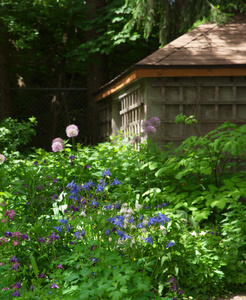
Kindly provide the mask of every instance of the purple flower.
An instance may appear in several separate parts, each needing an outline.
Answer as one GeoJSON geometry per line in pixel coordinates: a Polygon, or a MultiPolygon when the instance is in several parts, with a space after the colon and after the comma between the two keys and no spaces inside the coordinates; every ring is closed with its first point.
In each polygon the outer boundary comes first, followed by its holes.
{"type": "Polygon", "coordinates": [[[30,289],[32,291],[34,291],[34,286],[35,285],[31,284],[30,289]]]}
{"type": "Polygon", "coordinates": [[[36,160],[34,163],[35,166],[38,166],[38,162],[36,160]]]}
{"type": "Polygon", "coordinates": [[[104,170],[102,174],[102,177],[111,176],[112,176],[110,172],[110,171],[109,167],[108,170],[104,170]]]}
{"type": "Polygon", "coordinates": [[[22,289],[22,288],[20,280],[19,282],[15,282],[15,284],[13,286],[14,289],[18,289],[16,288],[20,289],[18,288],[22,289]]]}
{"type": "Polygon", "coordinates": [[[48,236],[50,245],[52,241],[58,240],[61,238],[58,236],[54,234],[56,233],[51,233],[50,237],[49,238],[48,236]]]}
{"type": "Polygon", "coordinates": [[[179,293],[180,295],[183,294],[183,290],[179,289],[178,295],[179,293]]]}
{"type": "Polygon", "coordinates": [[[46,278],[46,276],[42,273],[41,272],[38,276],[38,278],[46,278]]]}
{"type": "Polygon", "coordinates": [[[9,261],[10,262],[17,262],[19,260],[14,256],[13,255],[9,261]]]}
{"type": "Polygon", "coordinates": [[[16,291],[11,295],[14,297],[21,297],[18,290],[14,290],[16,291]]]}
{"type": "Polygon", "coordinates": [[[3,163],[6,159],[6,157],[2,154],[0,154],[0,163],[3,163]]]}
{"type": "Polygon", "coordinates": [[[109,229],[105,229],[105,235],[108,236],[109,234],[109,229]]]}
{"type": "Polygon", "coordinates": [[[153,246],[153,241],[151,237],[147,237],[145,240],[146,243],[151,243],[153,246]]]}
{"type": "Polygon", "coordinates": [[[60,264],[58,264],[57,267],[57,269],[63,269],[62,265],[60,264]]]}
{"type": "Polygon", "coordinates": [[[156,127],[155,128],[160,126],[161,124],[161,122],[159,118],[157,117],[151,117],[153,118],[149,118],[151,119],[149,120],[152,126],[156,127]]]}
{"type": "Polygon", "coordinates": [[[51,284],[50,288],[53,289],[58,289],[59,287],[59,286],[55,284],[51,284]]]}
{"type": "Polygon", "coordinates": [[[118,210],[122,209],[121,208],[120,204],[118,203],[116,203],[115,208],[118,210]]]}
{"type": "Polygon", "coordinates": [[[3,234],[7,237],[12,237],[14,235],[9,231],[7,231],[3,234]]]}
{"type": "Polygon", "coordinates": [[[170,278],[169,283],[174,282],[176,282],[175,278],[173,277],[175,276],[171,276],[171,280],[170,278]]]}
{"type": "Polygon", "coordinates": [[[142,129],[144,129],[149,126],[151,126],[151,125],[150,121],[146,120],[142,122],[142,129]]]}
{"type": "Polygon", "coordinates": [[[53,200],[58,199],[58,198],[57,194],[54,194],[51,199],[53,200]]]}
{"type": "Polygon", "coordinates": [[[11,270],[15,270],[18,271],[18,267],[21,265],[17,262],[16,261],[13,265],[13,268],[12,266],[11,270]]]}
{"type": "Polygon", "coordinates": [[[59,142],[54,142],[52,145],[52,151],[55,152],[62,151],[64,148],[63,144],[59,142]]]}
{"type": "Polygon", "coordinates": [[[21,234],[21,238],[24,240],[28,240],[28,235],[27,234],[23,234],[22,236],[21,234]]]}
{"type": "Polygon", "coordinates": [[[87,163],[84,167],[84,170],[91,168],[90,167],[87,163]]]}
{"type": "Polygon", "coordinates": [[[177,291],[177,286],[175,281],[174,283],[171,287],[171,288],[173,291],[177,291]]]}
{"type": "Polygon", "coordinates": [[[148,126],[144,129],[144,133],[148,136],[153,135],[157,132],[156,131],[155,127],[151,126],[148,126]]]}
{"type": "Polygon", "coordinates": [[[66,132],[67,137],[71,138],[72,137],[77,137],[79,133],[79,130],[77,126],[73,124],[72,124],[68,126],[67,125],[66,132]]]}
{"type": "Polygon", "coordinates": [[[38,237],[39,242],[41,243],[45,243],[45,240],[42,238],[38,237]]]}

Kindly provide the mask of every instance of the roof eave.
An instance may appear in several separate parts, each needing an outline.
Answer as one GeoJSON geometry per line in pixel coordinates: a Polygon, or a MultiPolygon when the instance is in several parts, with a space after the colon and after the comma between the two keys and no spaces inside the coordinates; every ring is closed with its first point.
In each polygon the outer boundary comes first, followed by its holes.
{"type": "Polygon", "coordinates": [[[140,78],[163,77],[203,77],[226,76],[246,76],[246,64],[220,65],[145,65],[135,64],[130,68],[125,71],[102,87],[94,93],[94,99],[96,102],[102,100],[118,91],[130,83],[140,78]]]}

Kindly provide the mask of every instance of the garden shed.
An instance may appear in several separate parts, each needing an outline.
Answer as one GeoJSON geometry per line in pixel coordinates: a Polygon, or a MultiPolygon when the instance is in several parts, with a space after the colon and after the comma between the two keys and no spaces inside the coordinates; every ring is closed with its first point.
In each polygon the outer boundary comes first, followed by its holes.
{"type": "Polygon", "coordinates": [[[131,132],[138,135],[142,132],[141,125],[142,121],[155,116],[160,118],[161,126],[157,137],[162,144],[173,142],[178,144],[189,136],[197,134],[193,127],[182,124],[176,125],[174,121],[175,116],[182,113],[188,116],[193,114],[199,120],[198,129],[202,135],[207,133],[226,121],[232,122],[242,126],[246,120],[246,18],[241,16],[219,27],[214,23],[207,23],[199,26],[171,42],[137,63],[101,88],[95,93],[94,98],[98,103],[100,112],[100,137],[102,141],[111,134],[116,134],[120,131],[131,132]]]}

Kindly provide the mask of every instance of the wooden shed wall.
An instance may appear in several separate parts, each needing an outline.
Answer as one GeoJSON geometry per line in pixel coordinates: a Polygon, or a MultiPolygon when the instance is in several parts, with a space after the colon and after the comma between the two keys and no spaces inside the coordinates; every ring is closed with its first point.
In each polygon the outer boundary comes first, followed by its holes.
{"type": "Polygon", "coordinates": [[[161,143],[164,144],[171,142],[178,144],[189,136],[199,134],[203,135],[227,121],[233,122],[240,126],[246,122],[246,77],[174,77],[168,78],[143,78],[136,81],[123,89],[113,96],[101,102],[101,137],[104,138],[112,133],[116,134],[121,129],[126,135],[129,131],[135,134],[141,134],[141,125],[142,121],[157,115],[161,120],[161,129],[159,127],[157,136],[161,143]],[[175,125],[174,119],[177,115],[182,113],[186,115],[195,115],[199,122],[197,126],[196,130],[191,126],[186,126],[182,124],[175,125]]]}
{"type": "Polygon", "coordinates": [[[157,137],[164,143],[173,142],[179,143],[188,137],[199,134],[203,135],[207,133],[227,121],[234,123],[240,126],[246,122],[246,77],[213,77],[185,78],[181,78],[150,79],[146,81],[147,87],[146,94],[148,105],[148,111],[147,118],[154,116],[160,117],[162,125],[157,137]],[[176,125],[174,121],[175,116],[182,113],[188,116],[193,115],[199,120],[195,130],[192,126],[186,126],[183,124],[176,125]]]}

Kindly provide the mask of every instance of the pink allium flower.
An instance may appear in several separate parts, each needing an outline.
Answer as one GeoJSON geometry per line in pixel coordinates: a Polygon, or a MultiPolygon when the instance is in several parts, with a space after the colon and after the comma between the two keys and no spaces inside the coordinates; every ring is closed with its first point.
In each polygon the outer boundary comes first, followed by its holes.
{"type": "Polygon", "coordinates": [[[62,143],[58,142],[54,142],[53,144],[52,142],[52,151],[55,152],[62,151],[64,149],[64,145],[62,143]]]}
{"type": "Polygon", "coordinates": [[[6,157],[2,154],[0,154],[0,163],[4,162],[6,159],[6,157]]]}
{"type": "Polygon", "coordinates": [[[160,126],[161,124],[161,122],[159,118],[157,117],[153,117],[149,120],[151,124],[151,125],[155,127],[155,128],[160,126]]]}
{"type": "Polygon", "coordinates": [[[56,142],[58,142],[62,144],[64,147],[65,144],[63,139],[58,137],[59,138],[55,138],[52,142],[52,144],[56,142]]]}
{"type": "Polygon", "coordinates": [[[77,126],[73,124],[70,124],[72,125],[67,126],[66,131],[66,133],[69,138],[73,137],[77,137],[79,133],[79,130],[77,126]]]}
{"type": "Polygon", "coordinates": [[[148,126],[152,126],[151,125],[150,121],[146,120],[142,122],[142,129],[144,129],[148,126]]]}
{"type": "Polygon", "coordinates": [[[151,126],[147,126],[144,131],[144,133],[148,136],[153,135],[157,132],[156,131],[155,127],[151,126]]]}
{"type": "Polygon", "coordinates": [[[15,210],[8,210],[5,212],[5,216],[8,217],[13,221],[14,219],[14,215],[17,214],[13,211],[15,210]]]}

